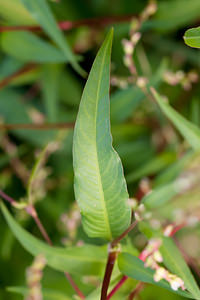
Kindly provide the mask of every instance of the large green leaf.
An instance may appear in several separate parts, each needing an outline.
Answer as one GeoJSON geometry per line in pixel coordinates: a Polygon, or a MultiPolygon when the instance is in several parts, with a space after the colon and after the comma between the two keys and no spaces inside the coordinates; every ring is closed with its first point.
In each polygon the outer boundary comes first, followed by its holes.
{"type": "Polygon", "coordinates": [[[75,128],[74,136],[73,155],[75,178],[75,195],[81,209],[81,213],[83,217],[83,225],[85,230],[90,237],[101,237],[110,240],[122,233],[126,229],[130,223],[130,209],[127,204],[128,194],[123,172],[121,161],[112,146],[112,137],[110,131],[109,108],[109,84],[110,62],[111,48],[113,32],[109,32],[96,58],[91,71],[83,93],[75,128]]]}
{"type": "Polygon", "coordinates": [[[85,245],[82,247],[76,247],[64,248],[52,247],[39,240],[33,236],[21,227],[14,219],[2,202],[1,205],[1,209],[4,216],[10,228],[15,236],[21,244],[28,252],[34,256],[41,254],[45,256],[48,265],[53,268],[62,271],[66,271],[71,273],[75,273],[87,275],[97,275],[101,274],[105,263],[106,251],[105,247],[100,247],[89,245],[85,245]]]}
{"type": "Polygon", "coordinates": [[[161,109],[164,113],[171,121],[176,127],[187,141],[192,147],[195,151],[196,150],[200,149],[200,129],[196,126],[183,117],[177,112],[167,103],[161,97],[154,89],[153,92],[155,98],[161,109]]]}
{"type": "Polygon", "coordinates": [[[67,61],[67,57],[63,53],[63,52],[54,46],[47,42],[30,32],[20,31],[22,32],[6,32],[2,34],[1,44],[3,51],[15,58],[19,59],[20,61],[27,62],[48,63],[63,62],[67,61]]]}
{"type": "Polygon", "coordinates": [[[21,0],[24,5],[28,11],[29,11],[32,16],[41,26],[46,33],[55,41],[58,46],[63,52],[65,54],[66,58],[78,72],[83,73],[83,72],[79,65],[78,64],[76,59],[68,44],[66,39],[59,28],[55,19],[48,5],[46,0],[21,0]]]}
{"type": "Polygon", "coordinates": [[[199,48],[200,48],[200,27],[195,27],[197,28],[192,28],[186,31],[184,35],[184,40],[187,45],[192,47],[199,48]]]}
{"type": "Polygon", "coordinates": [[[146,268],[143,261],[136,257],[127,253],[123,253],[119,255],[118,260],[119,269],[120,269],[122,273],[134,279],[144,282],[156,285],[169,290],[182,296],[188,298],[194,298],[190,294],[190,293],[179,290],[177,291],[173,291],[170,286],[167,282],[163,280],[156,282],[154,280],[153,276],[155,271],[149,268],[146,268]]]}
{"type": "Polygon", "coordinates": [[[193,295],[194,299],[200,299],[200,290],[190,270],[184,260],[175,244],[172,239],[167,237],[163,237],[162,241],[162,245],[160,249],[161,252],[164,260],[164,263],[170,271],[174,273],[180,277],[184,282],[185,286],[192,295],[193,295]]]}

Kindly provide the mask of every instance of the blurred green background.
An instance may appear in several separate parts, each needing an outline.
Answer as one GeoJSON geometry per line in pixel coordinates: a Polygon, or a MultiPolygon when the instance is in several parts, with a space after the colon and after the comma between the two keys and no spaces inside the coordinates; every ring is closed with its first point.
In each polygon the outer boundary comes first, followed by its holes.
{"type": "MultiPolygon", "coordinates": [[[[89,72],[96,54],[110,26],[114,26],[114,40],[112,54],[111,82],[116,82],[116,77],[121,84],[111,84],[111,122],[114,145],[122,160],[127,181],[130,197],[138,196],[138,188],[143,178],[148,178],[152,186],[166,184],[176,175],[173,171],[168,179],[166,171],[175,165],[178,158],[189,149],[180,136],[139,87],[129,82],[130,74],[123,61],[124,53],[121,40],[129,38],[130,16],[138,16],[147,5],[147,1],[139,0],[73,0],[57,0],[48,2],[57,21],[78,21],[90,18],[98,18],[96,25],[81,25],[71,30],[64,32],[64,36],[84,70],[89,72]],[[118,17],[106,26],[107,18],[127,15],[127,21],[120,22],[118,17]]],[[[83,88],[86,80],[67,63],[65,58],[52,39],[42,31],[33,33],[22,31],[6,31],[0,33],[0,124],[9,124],[74,123],[83,88]],[[28,65],[29,70],[20,74],[28,65]],[[10,78],[7,83],[6,78],[10,78]]],[[[39,154],[47,143],[54,141],[58,147],[54,149],[37,175],[39,179],[32,194],[38,213],[55,245],[75,245],[82,242],[102,243],[97,240],[90,240],[83,231],[78,219],[74,234],[70,234],[65,220],[77,209],[74,203],[72,153],[73,129],[17,129],[14,125],[8,130],[2,126],[0,133],[0,188],[16,200],[25,199],[27,195],[27,182],[39,154]]],[[[162,93],[168,97],[172,105],[189,120],[200,126],[200,110],[199,85],[195,82],[190,84],[186,75],[193,70],[198,77],[200,61],[200,52],[185,45],[182,37],[186,29],[199,25],[200,17],[200,0],[158,0],[158,9],[154,16],[142,24],[141,29],[142,37],[136,47],[133,58],[139,75],[144,77],[162,93]],[[175,84],[169,84],[169,72],[175,73],[181,70],[185,74],[184,80],[175,84]]],[[[0,214],[0,299],[14,300],[23,299],[19,296],[5,291],[8,286],[25,286],[25,270],[32,263],[32,258],[16,241],[0,214]]],[[[25,10],[20,0],[0,0],[0,17],[1,27],[8,26],[37,24],[25,10]]],[[[72,297],[73,291],[62,274],[47,267],[44,273],[43,286],[65,292],[72,297]]],[[[139,299],[180,299],[182,298],[156,287],[149,286],[140,293],[139,299]]],[[[36,236],[41,237],[35,224],[24,212],[11,209],[16,219],[30,232],[36,236]]],[[[135,283],[130,279],[113,299],[125,299],[128,292],[135,283]]],[[[85,284],[84,278],[77,276],[76,280],[84,292],[88,293],[95,288],[95,284],[90,280],[89,284],[85,284]]],[[[137,232],[133,239],[134,245],[141,250],[145,243],[144,238],[137,232]]],[[[171,219],[170,213],[158,211],[159,218],[171,219]]],[[[188,232],[185,238],[193,238],[194,232],[188,232]]],[[[184,203],[193,199],[189,193],[184,203]]],[[[199,250],[197,245],[194,256],[199,256],[199,250]]],[[[200,195],[197,189],[196,198],[200,195]]],[[[198,236],[200,228],[196,228],[198,236]]]]}

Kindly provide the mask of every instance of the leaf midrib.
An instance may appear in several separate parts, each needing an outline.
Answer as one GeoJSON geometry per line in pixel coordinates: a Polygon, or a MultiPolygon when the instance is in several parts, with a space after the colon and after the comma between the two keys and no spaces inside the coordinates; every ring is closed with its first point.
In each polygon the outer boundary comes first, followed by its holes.
{"type": "MultiPolygon", "coordinates": [[[[99,97],[100,91],[101,82],[99,79],[97,89],[97,94],[96,96],[97,98],[95,110],[95,128],[96,142],[95,146],[96,150],[96,156],[98,172],[97,173],[99,185],[101,185],[100,192],[102,197],[101,198],[102,200],[101,201],[103,209],[103,211],[107,225],[109,236],[110,239],[112,239],[112,235],[110,226],[109,221],[105,199],[102,182],[100,170],[98,153],[97,140],[97,114],[99,101],[99,97]]],[[[100,70],[100,74],[99,78],[103,77],[102,76],[104,64],[106,53],[106,51],[108,47],[108,44],[104,51],[101,67],[100,70]]]]}

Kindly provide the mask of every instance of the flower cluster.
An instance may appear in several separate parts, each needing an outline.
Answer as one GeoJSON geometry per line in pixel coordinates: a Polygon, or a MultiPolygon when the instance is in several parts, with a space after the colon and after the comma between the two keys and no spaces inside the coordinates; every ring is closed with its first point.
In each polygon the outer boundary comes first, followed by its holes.
{"type": "Polygon", "coordinates": [[[174,274],[170,273],[168,270],[163,267],[159,265],[163,262],[163,259],[161,254],[159,250],[160,247],[162,242],[160,239],[151,239],[148,244],[147,246],[142,252],[139,257],[141,260],[145,262],[145,267],[149,267],[154,270],[155,270],[154,279],[157,282],[163,279],[165,279],[170,285],[172,289],[176,291],[179,287],[180,288],[185,291],[185,288],[183,280],[179,277],[174,274]]]}
{"type": "Polygon", "coordinates": [[[42,255],[38,255],[34,260],[32,266],[27,269],[27,273],[26,278],[27,276],[27,284],[29,288],[29,292],[27,298],[26,296],[26,300],[41,300],[43,299],[42,295],[41,286],[41,281],[43,274],[43,270],[46,264],[46,260],[44,256],[42,255]]]}

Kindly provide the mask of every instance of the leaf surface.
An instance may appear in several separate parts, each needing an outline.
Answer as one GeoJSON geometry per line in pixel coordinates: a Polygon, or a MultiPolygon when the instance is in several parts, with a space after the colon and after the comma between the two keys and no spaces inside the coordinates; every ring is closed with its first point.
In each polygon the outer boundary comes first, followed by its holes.
{"type": "Polygon", "coordinates": [[[105,247],[100,247],[89,245],[85,245],[82,247],[74,247],[66,248],[52,247],[46,244],[33,236],[28,232],[21,227],[14,219],[9,212],[3,203],[1,203],[1,209],[4,216],[11,230],[17,239],[21,244],[28,252],[34,256],[41,254],[45,256],[48,265],[53,268],[60,271],[66,271],[71,273],[75,273],[87,275],[100,275],[104,266],[105,262],[106,255],[106,251],[105,247]]]}
{"type": "Polygon", "coordinates": [[[6,32],[2,34],[1,44],[4,51],[11,56],[21,61],[26,62],[48,63],[65,62],[68,60],[61,50],[57,48],[48,42],[40,38],[36,35],[30,32],[21,31],[19,32],[6,32]]]}
{"type": "Polygon", "coordinates": [[[187,30],[184,35],[184,40],[187,45],[191,47],[200,48],[200,27],[195,27],[197,28],[192,28],[187,30]]]}
{"type": "Polygon", "coordinates": [[[130,209],[127,204],[128,194],[126,184],[120,159],[118,155],[112,147],[112,138],[110,130],[109,105],[109,85],[111,47],[113,34],[111,30],[105,40],[95,60],[84,90],[78,114],[74,133],[73,154],[73,158],[75,178],[75,195],[80,207],[83,220],[83,225],[86,232],[90,237],[99,237],[110,240],[119,235],[130,225],[130,209]]]}

